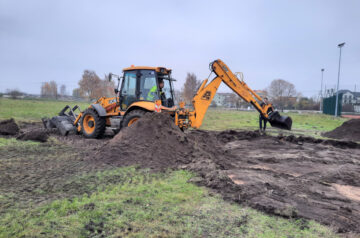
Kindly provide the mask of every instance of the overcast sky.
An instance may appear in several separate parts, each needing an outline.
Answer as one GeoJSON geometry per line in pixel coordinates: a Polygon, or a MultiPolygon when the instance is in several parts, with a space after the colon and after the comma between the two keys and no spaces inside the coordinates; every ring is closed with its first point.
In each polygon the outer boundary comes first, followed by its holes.
{"type": "MultiPolygon", "coordinates": [[[[336,85],[337,77],[339,50],[336,45],[346,41],[342,56],[341,87],[353,89],[356,83],[360,92],[360,0],[311,0],[291,1],[287,0],[211,1],[155,1],[62,1],[32,1],[0,0],[0,91],[15,88],[31,93],[40,93],[41,82],[54,80],[59,84],[65,84],[70,92],[81,78],[83,70],[88,69],[94,70],[100,77],[109,72],[121,74],[123,68],[131,65],[162,66],[173,68],[173,77],[177,79],[176,87],[180,89],[188,72],[194,72],[201,80],[209,75],[208,63],[220,57],[233,71],[242,71],[249,86],[255,89],[262,89],[267,87],[273,79],[280,78],[292,82],[304,95],[311,96],[316,94],[320,91],[321,68],[325,68],[324,81],[327,87],[336,85]]],[[[224,86],[220,91],[227,91],[224,86]]]]}

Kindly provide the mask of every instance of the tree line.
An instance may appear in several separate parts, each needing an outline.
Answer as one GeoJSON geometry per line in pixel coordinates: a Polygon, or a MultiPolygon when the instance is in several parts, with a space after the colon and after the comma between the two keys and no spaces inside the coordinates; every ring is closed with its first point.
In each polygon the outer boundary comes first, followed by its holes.
{"type": "MultiPolygon", "coordinates": [[[[109,97],[114,95],[114,82],[109,82],[106,78],[102,79],[93,71],[91,70],[85,70],[80,81],[78,83],[78,88],[75,88],[72,92],[72,96],[78,98],[82,98],[90,100],[95,100],[103,96],[109,97]]],[[[51,81],[47,82],[44,82],[41,87],[41,97],[48,98],[52,98],[56,99],[62,97],[68,96],[67,90],[65,85],[63,83],[59,88],[55,81],[51,81]]]]}

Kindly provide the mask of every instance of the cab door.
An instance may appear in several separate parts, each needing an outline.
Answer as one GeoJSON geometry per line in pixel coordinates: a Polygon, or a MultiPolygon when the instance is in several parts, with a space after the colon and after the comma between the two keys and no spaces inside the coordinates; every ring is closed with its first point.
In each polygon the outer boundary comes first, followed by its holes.
{"type": "Polygon", "coordinates": [[[133,102],[138,101],[138,97],[137,80],[137,70],[132,70],[134,71],[125,71],[124,74],[124,78],[121,89],[120,94],[120,105],[122,110],[126,110],[133,102]]]}
{"type": "Polygon", "coordinates": [[[156,72],[153,70],[140,70],[139,79],[139,93],[140,97],[139,100],[152,101],[158,100],[159,98],[158,86],[156,78],[156,72]]]}

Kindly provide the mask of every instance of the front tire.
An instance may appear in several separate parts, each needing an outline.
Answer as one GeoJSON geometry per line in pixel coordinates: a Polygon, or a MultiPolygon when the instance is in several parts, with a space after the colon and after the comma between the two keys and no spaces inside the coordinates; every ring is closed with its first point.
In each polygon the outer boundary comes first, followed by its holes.
{"type": "Polygon", "coordinates": [[[100,117],[97,112],[94,109],[90,108],[83,113],[81,121],[81,131],[85,138],[99,138],[103,136],[105,132],[106,126],[106,120],[104,117],[100,117]]]}
{"type": "Polygon", "coordinates": [[[122,128],[131,126],[133,124],[140,118],[146,114],[146,111],[138,109],[132,111],[127,114],[126,115],[122,122],[122,128]]]}

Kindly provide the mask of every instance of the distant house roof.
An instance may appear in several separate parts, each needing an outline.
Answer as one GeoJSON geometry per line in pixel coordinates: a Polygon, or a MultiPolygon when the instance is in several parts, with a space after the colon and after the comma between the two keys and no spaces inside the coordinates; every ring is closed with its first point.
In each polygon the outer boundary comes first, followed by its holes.
{"type": "Polygon", "coordinates": [[[359,97],[360,97],[360,92],[353,92],[349,90],[339,90],[339,93],[345,93],[349,92],[350,93],[354,95],[352,96],[359,97]]]}

